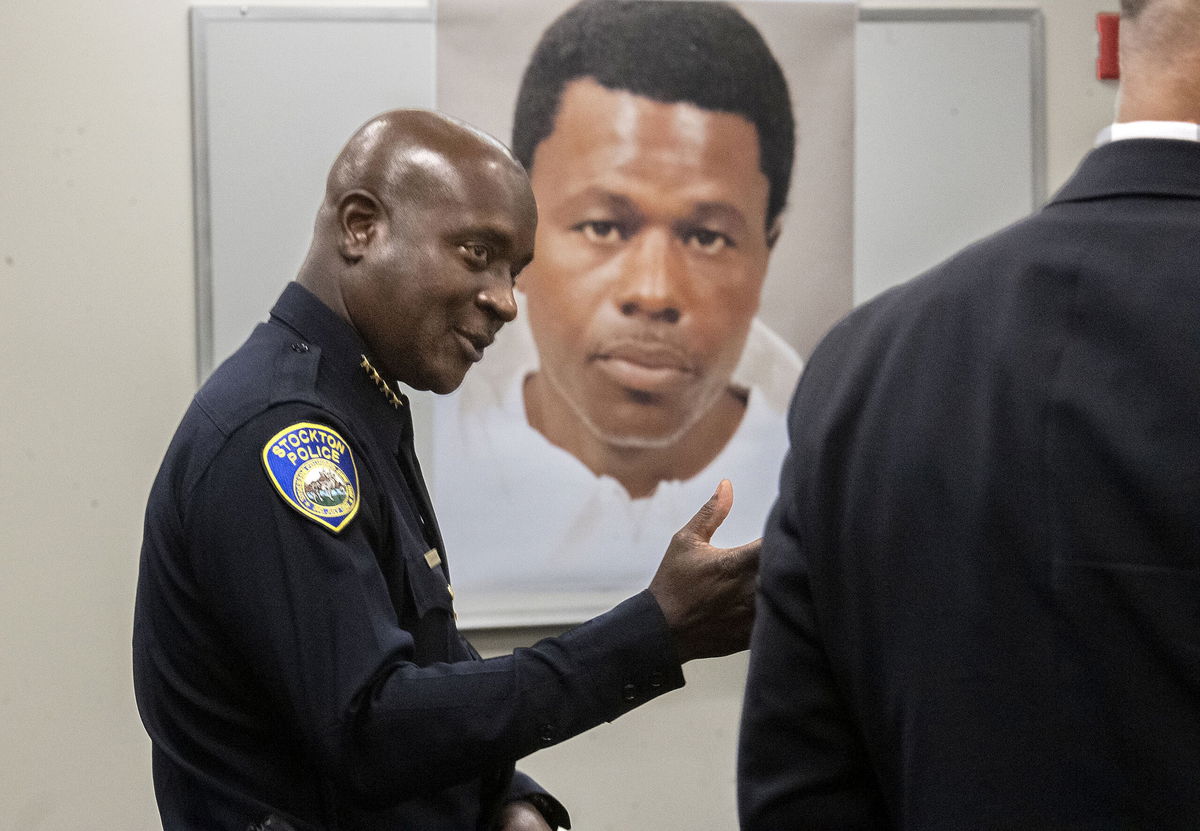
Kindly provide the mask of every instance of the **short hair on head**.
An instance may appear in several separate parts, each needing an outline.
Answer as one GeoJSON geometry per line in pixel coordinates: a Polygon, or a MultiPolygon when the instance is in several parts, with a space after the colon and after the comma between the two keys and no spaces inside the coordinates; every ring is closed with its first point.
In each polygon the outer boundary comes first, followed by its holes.
{"type": "Polygon", "coordinates": [[[786,205],[794,153],[795,128],[786,80],[780,67],[758,30],[735,9],[724,2],[685,2],[681,0],[582,0],[555,20],[543,34],[524,73],[517,98],[512,141],[514,155],[530,171],[537,146],[551,134],[564,87],[573,80],[590,77],[606,88],[625,91],[664,103],[690,103],[702,109],[732,113],[744,117],[756,127],[761,169],[769,183],[767,222],[769,227],[786,205]]]}
{"type": "Polygon", "coordinates": [[[1137,18],[1141,13],[1153,0],[1120,0],[1120,5],[1121,15],[1126,18],[1131,20],[1137,18]]]}

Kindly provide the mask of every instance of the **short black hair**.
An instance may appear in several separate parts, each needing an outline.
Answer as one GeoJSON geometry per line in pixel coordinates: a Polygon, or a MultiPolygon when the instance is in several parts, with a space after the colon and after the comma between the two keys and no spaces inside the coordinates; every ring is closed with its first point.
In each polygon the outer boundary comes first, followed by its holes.
{"type": "Polygon", "coordinates": [[[555,20],[541,36],[523,76],[516,103],[512,144],[517,159],[530,171],[536,147],[552,133],[564,86],[575,79],[591,78],[608,89],[621,90],[664,103],[686,102],[707,110],[728,112],[744,117],[756,127],[761,169],[769,183],[767,220],[768,228],[786,205],[794,154],[795,128],[786,80],[780,67],[758,30],[735,9],[726,3],[673,0],[582,0],[555,20]]]}
{"type": "Polygon", "coordinates": [[[1121,0],[1120,7],[1122,16],[1131,20],[1136,19],[1147,5],[1149,5],[1149,0],[1121,0]]]}

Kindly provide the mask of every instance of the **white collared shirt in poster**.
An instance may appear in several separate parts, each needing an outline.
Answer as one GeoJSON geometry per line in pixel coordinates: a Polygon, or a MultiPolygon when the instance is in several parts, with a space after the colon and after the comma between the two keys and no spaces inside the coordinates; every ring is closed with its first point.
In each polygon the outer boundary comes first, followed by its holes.
{"type": "Polygon", "coordinates": [[[525,378],[537,369],[537,354],[524,317],[505,327],[461,390],[434,402],[435,443],[431,477],[442,532],[452,568],[460,624],[466,627],[564,623],[590,618],[648,585],[674,531],[681,527],[710,496],[722,477],[732,480],[735,506],[712,540],[724,548],[759,538],[776,493],[779,466],[787,449],[786,408],[802,367],[797,352],[756,319],[732,383],[748,392],[747,408],[738,429],[718,456],[703,471],[688,480],[662,481],[651,496],[632,500],[615,478],[595,475],[570,453],[554,445],[527,423],[522,390],[525,378]]]}

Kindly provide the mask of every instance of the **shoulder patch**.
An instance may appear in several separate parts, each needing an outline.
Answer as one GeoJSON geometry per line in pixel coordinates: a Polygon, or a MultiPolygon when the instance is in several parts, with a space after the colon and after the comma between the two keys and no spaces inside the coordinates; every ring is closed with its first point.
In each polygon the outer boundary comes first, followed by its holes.
{"type": "Polygon", "coordinates": [[[262,451],[263,464],[269,478],[284,500],[303,515],[337,533],[347,526],[356,514],[359,506],[357,471],[348,443],[333,429],[319,424],[300,422],[285,428],[268,441],[262,451]]]}

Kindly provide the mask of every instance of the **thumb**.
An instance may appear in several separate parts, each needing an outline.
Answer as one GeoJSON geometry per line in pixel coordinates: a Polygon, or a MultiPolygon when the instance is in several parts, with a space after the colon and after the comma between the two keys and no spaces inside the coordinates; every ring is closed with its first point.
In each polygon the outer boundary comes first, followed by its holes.
{"type": "Polygon", "coordinates": [[[706,543],[710,541],[712,536],[727,516],[732,506],[733,500],[732,484],[726,479],[722,479],[713,495],[709,499],[683,527],[681,533],[690,537],[706,543]]]}

